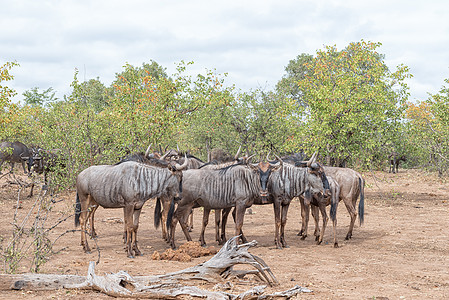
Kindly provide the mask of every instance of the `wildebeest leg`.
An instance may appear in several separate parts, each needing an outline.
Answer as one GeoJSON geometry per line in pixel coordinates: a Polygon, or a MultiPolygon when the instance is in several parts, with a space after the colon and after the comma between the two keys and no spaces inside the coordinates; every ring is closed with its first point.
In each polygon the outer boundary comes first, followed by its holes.
{"type": "Polygon", "coordinates": [[[207,208],[204,208],[203,213],[202,227],[200,235],[200,240],[201,246],[205,246],[206,244],[204,236],[206,227],[208,224],[209,217],[211,209],[207,208]]]}
{"type": "Polygon", "coordinates": [[[351,218],[349,229],[347,235],[346,234],[345,240],[348,240],[352,238],[352,234],[355,222],[357,216],[357,212],[355,208],[355,206],[351,200],[347,198],[345,198],[343,199],[346,207],[351,218]]]}
{"type": "Polygon", "coordinates": [[[88,244],[86,236],[87,228],[87,221],[89,217],[90,210],[89,208],[91,204],[91,203],[95,203],[95,202],[91,196],[80,193],[79,195],[80,205],[80,214],[79,218],[81,229],[81,246],[83,246],[83,250],[87,253],[88,253],[92,252],[88,244]]]}
{"type": "Polygon", "coordinates": [[[132,244],[135,237],[133,233],[134,229],[133,222],[134,204],[129,204],[124,206],[124,222],[126,230],[126,240],[125,247],[127,254],[128,258],[134,258],[134,252],[133,254],[132,244]]]}
{"type": "MultiPolygon", "coordinates": [[[[319,236],[319,238],[317,241],[317,245],[321,244],[322,243],[325,231],[329,217],[327,215],[326,210],[326,206],[324,203],[320,203],[319,205],[319,209],[321,212],[323,219],[323,227],[319,236]]],[[[315,213],[318,214],[318,211],[315,213]]],[[[318,225],[319,227],[319,224],[318,225]]]]}
{"type": "MultiPolygon", "coordinates": [[[[125,243],[125,247],[126,247],[128,236],[127,229],[127,225],[125,221],[125,219],[123,224],[124,226],[123,241],[124,245],[125,243]]],[[[126,208],[124,206],[123,211],[125,217],[126,212],[125,211],[126,208]]]]}
{"type": "MultiPolygon", "coordinates": [[[[242,242],[243,243],[247,243],[248,241],[244,234],[242,229],[240,229],[240,239],[242,242]]],[[[235,206],[232,212],[233,219],[235,224],[236,224],[236,209],[235,206]]],[[[223,229],[224,227],[225,229],[226,224],[225,222],[223,229]]],[[[245,209],[244,214],[246,211],[246,206],[245,209]]],[[[232,208],[229,208],[229,212],[230,210],[232,208]]],[[[227,219],[226,220],[227,222],[227,219]]]]}
{"type": "Polygon", "coordinates": [[[220,235],[221,219],[221,215],[222,211],[221,209],[215,209],[215,228],[216,240],[220,245],[221,240],[220,235]]]}
{"type": "Polygon", "coordinates": [[[319,221],[319,207],[315,205],[311,205],[311,210],[312,216],[314,220],[315,228],[314,232],[315,240],[318,241],[319,239],[320,234],[319,221]]]}
{"type": "Polygon", "coordinates": [[[93,205],[89,207],[91,210],[89,214],[90,215],[89,222],[90,226],[90,230],[91,238],[93,238],[97,237],[97,235],[94,226],[94,216],[96,209],[97,211],[98,205],[93,205]]]}
{"type": "MultiPolygon", "coordinates": [[[[226,230],[227,220],[230,212],[232,208],[231,207],[222,210],[221,221],[221,231],[219,245],[223,245],[227,240],[226,235],[226,230]]],[[[233,214],[235,220],[235,208],[233,214]]],[[[242,235],[243,237],[243,232],[242,235]]]]}
{"type": "Polygon", "coordinates": [[[289,206],[289,204],[285,205],[284,204],[281,208],[282,210],[281,215],[281,219],[280,236],[280,240],[282,247],[287,248],[289,247],[286,242],[285,239],[284,230],[285,232],[285,227],[287,220],[287,214],[289,206]]]}
{"type": "Polygon", "coordinates": [[[338,248],[339,247],[337,239],[337,235],[336,228],[337,224],[337,220],[336,217],[333,221],[333,227],[334,243],[334,248],[338,248]]]}
{"type": "Polygon", "coordinates": [[[22,163],[22,166],[25,174],[28,174],[27,168],[26,168],[25,164],[26,162],[24,160],[20,163],[22,163]]]}
{"type": "MultiPolygon", "coordinates": [[[[235,210],[235,236],[241,235],[242,234],[242,230],[244,218],[244,216],[246,209],[245,205],[236,205],[235,210]]],[[[245,239],[243,235],[241,237],[243,243],[245,243],[247,242],[246,237],[245,239]]]]}
{"type": "Polygon", "coordinates": [[[192,210],[190,212],[188,220],[189,220],[187,227],[188,231],[191,232],[192,232],[193,228],[193,207],[192,210]]]}
{"type": "Polygon", "coordinates": [[[304,232],[306,226],[305,221],[305,212],[304,201],[303,197],[298,197],[300,202],[301,212],[301,229],[298,233],[297,236],[301,236],[305,233],[304,232]]]}
{"type": "Polygon", "coordinates": [[[175,240],[174,242],[175,236],[175,231],[178,220],[176,213],[176,210],[174,214],[175,215],[173,215],[169,229],[169,243],[172,249],[176,249],[175,240]]]}
{"type": "Polygon", "coordinates": [[[172,249],[176,249],[175,240],[174,242],[175,236],[175,228],[179,220],[180,225],[188,242],[192,240],[188,231],[187,226],[187,220],[189,212],[191,211],[194,203],[190,204],[192,205],[179,205],[174,213],[171,224],[170,225],[170,232],[169,236],[170,240],[170,245],[172,249]]]}
{"type": "Polygon", "coordinates": [[[310,205],[309,203],[305,203],[305,200],[303,200],[304,213],[303,218],[304,226],[304,230],[302,233],[301,240],[303,240],[307,237],[308,227],[309,218],[310,212],[310,205]]]}
{"type": "MultiPolygon", "coordinates": [[[[35,186],[34,181],[33,179],[33,182],[31,184],[30,192],[28,196],[26,197],[31,198],[33,196],[34,186],[35,186]]],[[[0,169],[1,170],[1,166],[0,169]]],[[[0,173],[1,175],[1,172],[0,173]]]]}
{"type": "MultiPolygon", "coordinates": [[[[183,216],[179,218],[179,222],[184,233],[185,237],[187,241],[192,241],[192,239],[189,232],[188,224],[188,220],[190,216],[190,214],[189,213],[185,213],[181,215],[183,216]]],[[[190,206],[187,211],[187,212],[191,212],[192,211],[192,207],[190,206]]]]}
{"type": "Polygon", "coordinates": [[[135,207],[133,214],[133,233],[132,248],[136,256],[138,256],[142,255],[141,251],[138,249],[137,242],[137,233],[139,225],[139,220],[141,211],[141,207],[140,209],[136,209],[135,207]]]}
{"type": "Polygon", "coordinates": [[[275,218],[275,244],[278,249],[282,249],[282,246],[280,242],[280,236],[281,216],[281,207],[280,203],[276,198],[273,203],[274,214],[275,218]]]}
{"type": "Polygon", "coordinates": [[[168,233],[167,231],[166,222],[170,206],[171,202],[171,199],[164,197],[160,200],[162,201],[163,210],[161,214],[161,222],[162,238],[167,241],[169,241],[168,233]]]}

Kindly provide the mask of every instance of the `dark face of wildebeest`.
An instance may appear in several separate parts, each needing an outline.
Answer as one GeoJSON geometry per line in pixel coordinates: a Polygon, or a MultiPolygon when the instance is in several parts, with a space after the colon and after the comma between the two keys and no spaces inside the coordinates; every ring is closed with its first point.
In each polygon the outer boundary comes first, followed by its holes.
{"type": "Polygon", "coordinates": [[[260,196],[262,200],[266,200],[268,196],[268,181],[272,172],[274,172],[279,171],[283,164],[281,160],[278,162],[280,163],[272,164],[268,162],[260,162],[256,164],[248,164],[253,171],[258,173],[260,178],[260,185],[261,187],[260,192],[260,196]]]}
{"type": "Polygon", "coordinates": [[[314,175],[320,179],[314,181],[313,176],[309,176],[309,182],[311,183],[310,196],[317,197],[330,197],[331,195],[330,187],[329,182],[324,171],[324,169],[320,164],[316,162],[317,153],[314,153],[312,157],[309,161],[295,161],[294,165],[298,167],[307,167],[308,172],[310,175],[314,175]],[[321,184],[321,188],[320,190],[324,189],[324,193],[317,193],[318,188],[317,184],[321,184]]]}

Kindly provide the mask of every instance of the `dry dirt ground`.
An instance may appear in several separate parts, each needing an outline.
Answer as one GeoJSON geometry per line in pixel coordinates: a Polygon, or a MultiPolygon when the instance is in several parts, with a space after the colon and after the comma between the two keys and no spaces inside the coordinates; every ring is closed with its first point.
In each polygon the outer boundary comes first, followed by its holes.
{"type": "MultiPolygon", "coordinates": [[[[297,285],[308,287],[314,293],[298,295],[298,299],[449,299],[449,183],[432,174],[419,170],[402,170],[396,175],[383,172],[363,173],[366,180],[365,199],[365,224],[361,227],[356,225],[352,240],[344,241],[349,221],[348,213],[342,202],[338,209],[338,236],[341,248],[334,248],[332,244],[332,225],[327,227],[324,244],[316,245],[312,236],[314,227],[313,222],[309,227],[309,237],[303,241],[297,235],[300,222],[300,210],[298,201],[293,201],[289,211],[286,235],[290,248],[279,250],[274,247],[274,229],[272,206],[253,206],[253,213],[245,216],[244,229],[249,240],[256,240],[259,245],[248,251],[263,258],[271,268],[281,285],[268,291],[282,291],[297,285]]],[[[132,275],[155,275],[183,269],[205,261],[210,257],[195,258],[190,262],[155,261],[150,258],[155,250],[161,252],[167,248],[167,244],[160,238],[160,231],[153,227],[153,213],[154,203],[147,203],[142,212],[139,230],[139,244],[145,255],[133,259],[127,258],[123,250],[122,235],[123,229],[121,209],[98,209],[96,215],[96,228],[99,235],[98,242],[101,255],[96,271],[99,275],[109,272],[127,271],[132,275]]],[[[89,261],[96,261],[99,253],[85,254],[79,244],[80,232],[72,232],[64,235],[56,241],[52,250],[57,251],[41,269],[41,273],[71,274],[82,275],[86,274],[89,261]]],[[[5,248],[11,236],[18,186],[8,183],[12,179],[7,176],[0,179],[0,205],[1,209],[0,228],[1,245],[5,248]]],[[[0,291],[1,299],[68,299],[81,297],[85,299],[107,299],[111,297],[91,291],[58,290],[49,292],[0,291]]],[[[45,226],[49,227],[55,224],[59,218],[72,212],[75,195],[73,191],[67,191],[54,197],[58,202],[53,205],[45,226]]],[[[28,188],[22,195],[22,208],[17,211],[17,223],[22,222],[37,197],[25,198],[28,188]]],[[[53,242],[59,235],[74,228],[73,216],[51,230],[50,238],[53,242]]],[[[192,237],[198,240],[202,210],[196,209],[192,237]]],[[[214,240],[212,216],[206,234],[207,244],[219,247],[214,240]]],[[[247,289],[258,282],[238,283],[234,280],[234,294],[247,289]]],[[[177,236],[178,245],[186,241],[178,227],[177,236]]],[[[24,273],[29,271],[29,264],[20,266],[16,272],[24,273]]],[[[228,233],[233,233],[232,222],[228,226],[228,233]]],[[[30,216],[30,220],[37,214],[35,209],[30,216]]],[[[90,241],[91,247],[95,248],[95,243],[90,241]]],[[[4,272],[3,260],[0,272],[4,272]]],[[[17,168],[16,173],[23,174],[17,168]]],[[[18,177],[27,180],[23,175],[18,177]]]]}

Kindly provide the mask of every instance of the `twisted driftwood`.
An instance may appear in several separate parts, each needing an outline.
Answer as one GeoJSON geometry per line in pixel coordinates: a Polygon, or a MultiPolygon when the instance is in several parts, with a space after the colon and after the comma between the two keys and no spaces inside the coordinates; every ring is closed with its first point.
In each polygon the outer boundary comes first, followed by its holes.
{"type": "Polygon", "coordinates": [[[0,275],[0,289],[13,289],[50,290],[59,288],[76,289],[93,289],[114,297],[152,298],[163,299],[175,299],[180,296],[187,296],[211,299],[265,299],[282,298],[287,299],[301,292],[310,292],[310,290],[297,286],[284,292],[262,295],[267,285],[257,286],[239,295],[235,295],[224,292],[203,290],[195,286],[185,286],[180,281],[195,280],[201,280],[213,283],[220,283],[230,276],[243,277],[247,274],[254,274],[271,286],[279,284],[269,268],[262,259],[248,252],[248,248],[257,245],[256,241],[237,246],[238,235],[229,240],[215,256],[203,263],[177,272],[156,276],[138,276],[134,278],[125,271],[99,276],[95,274],[95,262],[90,262],[87,277],[68,275],[27,274],[19,275],[0,275]],[[233,266],[237,264],[249,264],[256,270],[242,271],[244,270],[234,271],[233,266]]]}

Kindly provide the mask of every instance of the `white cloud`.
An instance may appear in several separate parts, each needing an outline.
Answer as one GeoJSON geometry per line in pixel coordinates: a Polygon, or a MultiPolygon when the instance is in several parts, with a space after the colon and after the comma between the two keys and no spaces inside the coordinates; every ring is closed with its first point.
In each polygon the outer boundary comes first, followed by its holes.
{"type": "Polygon", "coordinates": [[[36,86],[42,89],[52,87],[58,91],[58,96],[69,93],[75,67],[80,70],[79,79],[99,78],[108,85],[126,62],[136,65],[153,60],[167,68],[169,72],[174,72],[176,64],[182,60],[195,62],[191,72],[201,72],[206,69],[215,69],[220,73],[230,73],[227,82],[245,90],[261,87],[272,88],[282,76],[289,61],[302,53],[313,54],[325,45],[335,45],[341,50],[350,42],[365,40],[383,43],[380,52],[384,54],[387,63],[392,70],[401,63],[409,66],[414,77],[409,83],[411,90],[411,99],[426,99],[428,92],[435,93],[439,91],[444,79],[449,77],[449,20],[449,5],[442,1],[331,1],[178,1],[71,1],[18,1],[2,1],[0,13],[0,62],[15,60],[22,65],[11,72],[16,76],[12,85],[19,93],[18,100],[22,92],[36,86]]]}

